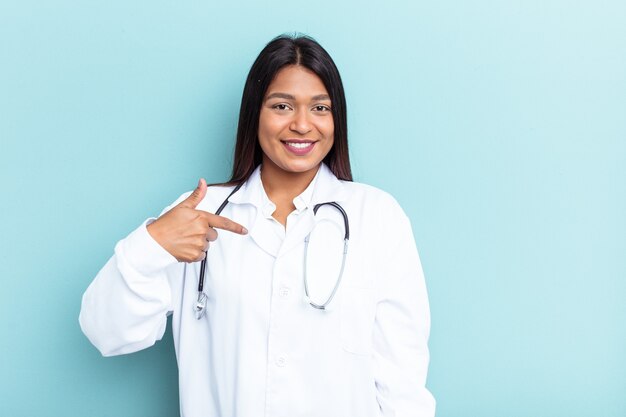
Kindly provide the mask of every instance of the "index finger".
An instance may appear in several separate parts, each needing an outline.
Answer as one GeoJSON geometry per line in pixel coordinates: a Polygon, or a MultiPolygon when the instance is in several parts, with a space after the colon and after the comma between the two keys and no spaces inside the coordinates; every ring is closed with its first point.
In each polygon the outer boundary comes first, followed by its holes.
{"type": "Polygon", "coordinates": [[[229,231],[237,234],[244,235],[248,233],[248,230],[243,226],[225,217],[205,212],[204,213],[205,217],[208,222],[210,227],[216,228],[229,231]]]}

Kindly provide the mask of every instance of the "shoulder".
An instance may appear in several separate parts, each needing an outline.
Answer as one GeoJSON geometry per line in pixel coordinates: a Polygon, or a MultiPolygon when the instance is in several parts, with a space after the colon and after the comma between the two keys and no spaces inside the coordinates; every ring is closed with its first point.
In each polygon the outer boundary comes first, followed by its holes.
{"type": "Polygon", "coordinates": [[[410,220],[406,213],[393,195],[386,191],[376,187],[364,183],[342,181],[347,192],[345,194],[346,198],[344,204],[347,211],[352,218],[362,223],[361,227],[365,227],[371,230],[377,230],[378,236],[387,236],[395,234],[398,229],[410,229],[410,220]]]}
{"type": "Polygon", "coordinates": [[[208,187],[207,192],[205,197],[196,208],[200,210],[206,211],[214,214],[223,202],[230,194],[234,189],[236,185],[213,185],[208,187]]]}
{"type": "Polygon", "coordinates": [[[391,212],[404,214],[404,212],[396,198],[386,191],[371,185],[363,183],[347,181],[341,181],[347,192],[347,196],[348,200],[352,200],[361,204],[370,206],[379,210],[386,210],[391,212]]]}
{"type": "Polygon", "coordinates": [[[414,238],[410,219],[395,197],[385,190],[366,184],[355,182],[343,182],[347,191],[344,205],[354,230],[356,239],[360,231],[364,240],[371,240],[371,236],[376,236],[376,242],[386,242],[384,252],[397,250],[398,246],[414,245],[414,238]]]}
{"type": "MultiPolygon", "coordinates": [[[[236,186],[232,185],[212,185],[207,188],[207,192],[203,200],[198,205],[196,209],[214,213],[233,190],[236,186]]],[[[190,196],[193,190],[189,190],[181,195],[170,205],[162,212],[168,211],[190,196]]]]}

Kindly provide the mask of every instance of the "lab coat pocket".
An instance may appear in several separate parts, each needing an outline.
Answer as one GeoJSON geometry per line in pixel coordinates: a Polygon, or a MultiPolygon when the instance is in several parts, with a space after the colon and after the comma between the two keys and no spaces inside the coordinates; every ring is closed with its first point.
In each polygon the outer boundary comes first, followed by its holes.
{"type": "Polygon", "coordinates": [[[372,353],[372,338],[373,326],[375,315],[375,303],[374,290],[369,288],[344,288],[342,296],[340,323],[340,331],[341,343],[344,350],[353,354],[368,355],[372,353]]]}

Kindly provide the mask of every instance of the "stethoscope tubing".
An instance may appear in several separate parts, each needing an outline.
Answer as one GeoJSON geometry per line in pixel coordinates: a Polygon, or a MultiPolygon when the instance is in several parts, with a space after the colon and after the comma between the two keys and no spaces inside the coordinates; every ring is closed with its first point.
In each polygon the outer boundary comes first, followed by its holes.
{"type": "MultiPolygon", "coordinates": [[[[202,294],[205,277],[206,266],[208,254],[209,253],[205,252],[205,257],[201,262],[198,287],[198,292],[202,294]]],[[[219,216],[229,202],[229,198],[237,192],[242,186],[245,182],[241,182],[231,192],[222,203],[214,214],[219,216]]]]}
{"type": "MultiPolygon", "coordinates": [[[[337,209],[342,216],[344,223],[344,245],[342,257],[342,262],[338,278],[330,295],[326,301],[322,304],[316,304],[310,299],[308,286],[307,267],[307,256],[310,237],[310,232],[306,237],[304,243],[304,260],[303,265],[304,269],[303,276],[304,281],[305,297],[308,303],[316,309],[322,310],[326,310],[326,306],[332,301],[341,283],[345,266],[349,237],[350,233],[348,216],[344,209],[336,202],[332,201],[316,204],[313,209],[313,214],[316,215],[320,207],[325,205],[329,205],[337,209]]],[[[205,252],[205,256],[201,263],[198,284],[198,298],[194,308],[198,320],[203,315],[207,297],[203,290],[205,278],[208,252],[205,252]]],[[[243,181],[235,187],[222,203],[216,211],[214,215],[220,215],[229,202],[229,198],[241,188],[244,183],[243,181]]]]}

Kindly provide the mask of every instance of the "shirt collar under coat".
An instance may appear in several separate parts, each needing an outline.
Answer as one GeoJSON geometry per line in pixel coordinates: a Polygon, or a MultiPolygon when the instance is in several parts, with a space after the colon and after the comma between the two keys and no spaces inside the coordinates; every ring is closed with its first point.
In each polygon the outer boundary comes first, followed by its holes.
{"type": "Polygon", "coordinates": [[[254,172],[242,187],[228,199],[230,203],[240,205],[250,204],[255,207],[257,213],[252,224],[246,225],[252,238],[259,247],[274,257],[279,257],[303,242],[305,237],[315,227],[316,217],[326,217],[322,214],[314,216],[312,208],[316,204],[334,201],[340,203],[346,199],[346,187],[330,170],[323,162],[309,188],[294,200],[294,204],[304,217],[300,219],[285,237],[284,242],[270,229],[271,225],[263,213],[267,200],[260,178],[260,166],[256,168],[254,172]]]}
{"type": "MultiPolygon", "coordinates": [[[[320,203],[335,201],[340,202],[345,200],[346,196],[345,186],[341,182],[324,163],[322,163],[312,183],[312,190],[307,189],[295,199],[299,202],[293,201],[297,209],[302,210],[307,207],[320,203]],[[297,207],[304,203],[305,207],[297,207]],[[310,199],[308,193],[306,192],[310,192],[310,199]]],[[[262,187],[260,174],[261,166],[260,164],[251,175],[244,185],[233,195],[229,199],[229,203],[240,204],[251,204],[262,210],[264,203],[264,191],[262,187]]]]}

